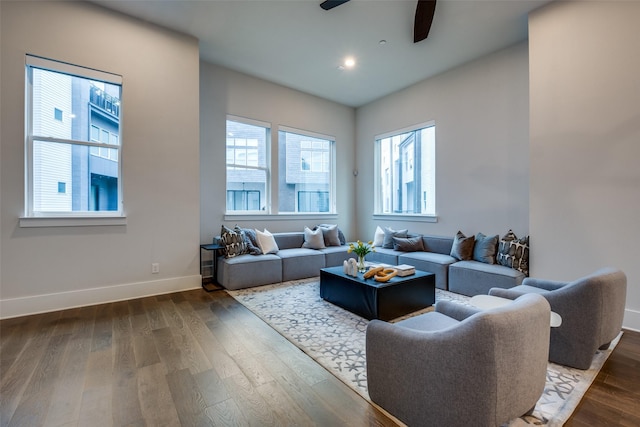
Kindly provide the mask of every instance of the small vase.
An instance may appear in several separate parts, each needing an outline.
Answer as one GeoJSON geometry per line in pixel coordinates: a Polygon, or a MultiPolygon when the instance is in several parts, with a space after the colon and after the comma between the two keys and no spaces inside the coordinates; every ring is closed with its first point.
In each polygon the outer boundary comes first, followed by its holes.
{"type": "Polygon", "coordinates": [[[358,272],[364,273],[366,271],[365,258],[364,256],[358,256],[358,272]]]}

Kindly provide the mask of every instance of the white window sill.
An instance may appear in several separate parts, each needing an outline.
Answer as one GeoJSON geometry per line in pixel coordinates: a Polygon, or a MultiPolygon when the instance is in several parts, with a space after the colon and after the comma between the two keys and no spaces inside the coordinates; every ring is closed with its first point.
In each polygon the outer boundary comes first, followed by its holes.
{"type": "Polygon", "coordinates": [[[227,213],[224,217],[225,221],[268,221],[289,220],[314,219],[326,221],[327,220],[337,219],[337,214],[333,213],[324,214],[322,213],[317,213],[281,214],[247,214],[227,213]]]}
{"type": "Polygon", "coordinates": [[[374,214],[372,219],[381,220],[393,221],[414,222],[425,222],[434,223],[438,222],[438,217],[436,216],[421,215],[409,214],[374,214]]]}
{"type": "Polygon", "coordinates": [[[123,226],[127,224],[127,216],[106,216],[84,217],[61,217],[21,217],[19,225],[21,228],[42,227],[67,227],[90,226],[123,226]]]}

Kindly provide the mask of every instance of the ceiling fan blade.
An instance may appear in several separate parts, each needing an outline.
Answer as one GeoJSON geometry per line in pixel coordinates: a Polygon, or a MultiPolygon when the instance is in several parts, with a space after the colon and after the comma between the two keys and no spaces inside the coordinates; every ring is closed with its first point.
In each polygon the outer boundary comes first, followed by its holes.
{"type": "Polygon", "coordinates": [[[320,7],[325,10],[329,10],[349,1],[350,0],[326,0],[320,4],[320,7]]]}
{"type": "Polygon", "coordinates": [[[414,28],[414,44],[427,38],[431,27],[436,6],[436,0],[418,0],[415,17],[414,28]]]}

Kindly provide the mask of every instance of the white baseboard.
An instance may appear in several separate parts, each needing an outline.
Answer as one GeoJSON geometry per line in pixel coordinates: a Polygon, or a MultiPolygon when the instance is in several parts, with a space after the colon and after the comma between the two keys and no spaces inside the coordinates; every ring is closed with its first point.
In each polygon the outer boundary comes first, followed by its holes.
{"type": "Polygon", "coordinates": [[[80,290],[31,296],[0,300],[0,319],[16,317],[73,308],[138,298],[175,292],[200,288],[203,278],[199,275],[189,276],[111,286],[80,290]]]}
{"type": "Polygon", "coordinates": [[[640,311],[628,309],[626,309],[623,321],[623,328],[640,332],[640,311]]]}

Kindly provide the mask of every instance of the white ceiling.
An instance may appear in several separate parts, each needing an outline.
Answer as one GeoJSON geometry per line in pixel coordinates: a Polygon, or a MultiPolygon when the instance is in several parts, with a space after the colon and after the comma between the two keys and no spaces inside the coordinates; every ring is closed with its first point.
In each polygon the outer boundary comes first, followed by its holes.
{"type": "Polygon", "coordinates": [[[320,0],[92,0],[102,6],[194,36],[200,40],[200,56],[202,60],[229,68],[349,106],[358,107],[439,73],[526,39],[528,13],[552,0],[438,0],[429,39],[413,44],[413,22],[417,0],[353,0],[329,11],[319,8],[320,0]],[[338,70],[347,55],[354,56],[358,64],[352,70],[338,70]]]}

